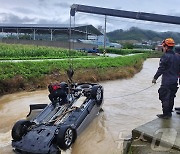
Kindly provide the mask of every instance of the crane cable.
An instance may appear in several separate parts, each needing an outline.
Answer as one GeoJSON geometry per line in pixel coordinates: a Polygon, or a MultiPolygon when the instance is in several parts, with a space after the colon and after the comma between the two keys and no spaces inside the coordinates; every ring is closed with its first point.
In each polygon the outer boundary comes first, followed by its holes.
{"type": "Polygon", "coordinates": [[[69,35],[69,46],[68,59],[69,66],[69,70],[73,70],[73,59],[71,57],[71,43],[72,39],[71,41],[72,35],[72,23],[71,14],[70,16],[70,22],[69,35]]]}

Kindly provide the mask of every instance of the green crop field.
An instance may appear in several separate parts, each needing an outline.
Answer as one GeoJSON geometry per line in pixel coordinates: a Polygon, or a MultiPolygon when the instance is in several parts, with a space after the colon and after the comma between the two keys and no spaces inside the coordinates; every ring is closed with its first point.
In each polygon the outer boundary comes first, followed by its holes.
{"type": "MultiPolygon", "coordinates": [[[[0,80],[3,80],[11,78],[18,75],[22,76],[24,78],[28,79],[33,78],[37,78],[47,74],[51,74],[54,70],[64,70],[68,69],[69,65],[69,61],[67,60],[63,61],[52,61],[32,62],[16,62],[18,63],[10,62],[1,62],[0,65],[0,80]]],[[[117,67],[128,66],[132,66],[138,62],[138,61],[147,57],[147,54],[141,54],[132,56],[125,57],[107,58],[93,59],[89,59],[73,60],[73,63],[74,69],[85,68],[98,68],[117,67]]]]}
{"type": "MultiPolygon", "coordinates": [[[[82,52],[74,50],[70,50],[70,51],[67,49],[51,47],[42,46],[30,45],[11,44],[0,43],[0,60],[7,60],[12,59],[17,60],[17,59],[21,60],[40,59],[61,59],[71,57],[75,58],[80,57],[88,57],[86,52],[82,52]]],[[[106,50],[107,53],[112,53],[116,54],[125,55],[135,53],[149,53],[153,51],[147,50],[149,51],[143,50],[123,49],[108,48],[106,50]]],[[[100,51],[103,52],[103,48],[100,48],[100,51]]]]}
{"type": "Polygon", "coordinates": [[[30,45],[9,44],[0,43],[0,58],[1,60],[16,59],[47,59],[52,58],[50,59],[59,58],[66,58],[70,56],[73,57],[78,57],[87,56],[87,53],[83,52],[79,52],[74,50],[69,51],[68,49],[59,48],[51,47],[40,46],[30,45]]]}

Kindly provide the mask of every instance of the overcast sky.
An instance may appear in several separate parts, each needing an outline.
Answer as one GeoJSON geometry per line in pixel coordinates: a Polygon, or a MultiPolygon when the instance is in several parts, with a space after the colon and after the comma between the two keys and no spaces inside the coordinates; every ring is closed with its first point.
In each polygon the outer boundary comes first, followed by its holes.
{"type": "MultiPolygon", "coordinates": [[[[42,24],[69,24],[69,18],[70,6],[73,4],[78,4],[94,6],[110,8],[125,10],[130,11],[135,11],[153,13],[180,16],[180,0],[173,0],[169,1],[165,0],[87,0],[44,0],[0,0],[0,23],[12,23],[37,24],[35,23],[42,24]]],[[[169,24],[164,24],[156,23],[145,21],[139,21],[131,19],[127,19],[114,17],[107,17],[107,31],[111,31],[117,29],[127,29],[133,26],[139,27],[141,28],[154,30],[159,31],[176,31],[180,32],[180,26],[173,25],[169,24]]],[[[96,27],[100,25],[104,27],[104,16],[82,13],[76,13],[76,17],[75,24],[91,24],[96,27]]]]}

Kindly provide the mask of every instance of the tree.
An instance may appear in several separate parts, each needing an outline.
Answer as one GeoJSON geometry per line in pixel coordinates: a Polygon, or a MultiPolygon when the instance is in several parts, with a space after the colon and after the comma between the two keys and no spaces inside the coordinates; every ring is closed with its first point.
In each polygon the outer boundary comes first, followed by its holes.
{"type": "Polygon", "coordinates": [[[128,49],[133,49],[134,47],[135,46],[131,43],[127,42],[123,44],[123,48],[128,49]]]}

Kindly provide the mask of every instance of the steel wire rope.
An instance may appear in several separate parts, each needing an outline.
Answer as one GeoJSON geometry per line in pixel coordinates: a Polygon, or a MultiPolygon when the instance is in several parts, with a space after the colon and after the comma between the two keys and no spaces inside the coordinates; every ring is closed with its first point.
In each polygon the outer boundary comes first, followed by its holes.
{"type": "MultiPolygon", "coordinates": [[[[157,81],[156,84],[155,84],[152,85],[139,91],[128,94],[120,96],[113,97],[109,98],[104,98],[105,100],[110,99],[114,99],[119,98],[123,97],[121,98],[134,95],[142,92],[151,88],[157,84],[158,83],[161,81],[157,81]]],[[[109,132],[111,137],[114,142],[117,142],[119,140],[115,140],[113,136],[111,131],[110,130],[108,126],[107,128],[108,132],[109,132]]],[[[124,137],[124,141],[129,139],[125,138],[124,137]]],[[[136,118],[138,117],[133,117],[136,118]]]]}
{"type": "MultiPolygon", "coordinates": [[[[75,44],[75,15],[73,19],[74,19],[73,27],[72,38],[73,43],[72,50],[74,50],[75,44]]],[[[72,71],[74,67],[74,62],[72,57],[74,56],[72,55],[71,59],[72,71]]],[[[72,52],[71,51],[71,53],[72,53],[72,52]]]]}
{"type": "Polygon", "coordinates": [[[153,87],[158,83],[161,81],[157,81],[159,82],[155,82],[157,83],[150,86],[148,86],[148,87],[138,91],[131,93],[125,95],[112,97],[107,98],[103,98],[106,100],[107,99],[114,99],[119,98],[123,97],[121,98],[125,97],[137,94],[147,90],[153,87]]]}
{"type": "Polygon", "coordinates": [[[69,68],[69,70],[71,66],[70,63],[71,65],[70,61],[70,57],[71,43],[71,32],[72,28],[71,30],[72,26],[71,23],[72,25],[71,21],[72,23],[71,18],[71,14],[70,16],[70,22],[69,35],[69,45],[68,58],[69,68]]]}
{"type": "Polygon", "coordinates": [[[73,60],[72,55],[73,57],[72,52],[72,47],[74,50],[74,40],[75,26],[75,15],[74,17],[73,30],[72,27],[72,19],[70,14],[70,21],[69,36],[69,48],[68,57],[69,69],[72,70],[73,70],[74,64],[73,65],[73,60]]]}

